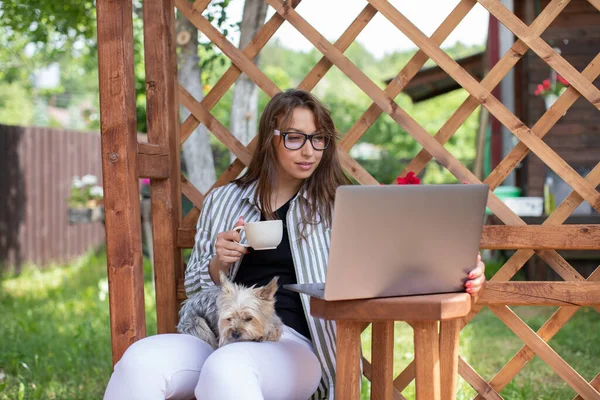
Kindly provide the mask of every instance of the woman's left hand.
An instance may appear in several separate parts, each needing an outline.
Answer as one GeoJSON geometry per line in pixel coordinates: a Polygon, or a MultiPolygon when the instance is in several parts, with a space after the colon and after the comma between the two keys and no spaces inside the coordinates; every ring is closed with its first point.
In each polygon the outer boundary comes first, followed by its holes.
{"type": "Polygon", "coordinates": [[[471,271],[468,276],[469,280],[465,283],[466,291],[473,296],[479,292],[483,286],[485,282],[485,274],[484,276],[485,269],[485,265],[481,259],[481,255],[479,252],[477,259],[477,264],[476,268],[471,271]]]}

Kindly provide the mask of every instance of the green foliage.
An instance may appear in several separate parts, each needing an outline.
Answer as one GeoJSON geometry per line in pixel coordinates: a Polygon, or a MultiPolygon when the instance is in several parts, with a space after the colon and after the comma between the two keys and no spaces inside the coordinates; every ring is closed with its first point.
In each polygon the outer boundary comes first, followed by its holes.
{"type": "MultiPolygon", "coordinates": [[[[112,369],[109,322],[108,289],[106,274],[106,256],[103,250],[92,253],[69,265],[52,267],[44,270],[29,266],[19,277],[5,276],[0,281],[0,314],[2,318],[0,333],[2,340],[0,347],[0,400],[27,399],[56,399],[83,400],[101,398],[112,369]]],[[[145,276],[148,334],[156,334],[155,303],[152,292],[151,265],[145,260],[145,276]]]]}
{"type": "MultiPolygon", "coordinates": [[[[0,82],[18,82],[20,89],[12,88],[13,97],[17,90],[20,96],[70,109],[85,125],[72,128],[99,129],[98,98],[97,52],[93,32],[95,13],[90,1],[53,3],[9,0],[0,3],[0,45],[0,61],[10,68],[0,68],[0,82]],[[33,93],[26,70],[32,71],[47,64],[49,60],[60,63],[61,72],[60,88],[33,93]],[[23,56],[25,47],[31,41],[36,49],[31,56],[23,56]],[[26,5],[29,12],[23,13],[26,5]]],[[[420,144],[385,113],[376,120],[359,141],[377,146],[382,151],[379,159],[357,159],[379,182],[390,183],[421,149],[420,144]]],[[[343,137],[373,102],[337,68],[333,66],[312,91],[330,108],[337,129],[343,137]]],[[[275,38],[260,53],[261,70],[282,90],[298,85],[323,56],[316,48],[306,52],[290,50],[275,38]]],[[[416,104],[402,93],[394,99],[399,106],[417,121],[429,134],[435,135],[468,95],[463,89],[416,104]]],[[[366,46],[354,42],[345,52],[346,56],[381,88],[405,66],[416,51],[387,54],[380,58],[374,57],[366,46]]],[[[147,132],[143,25],[141,15],[141,2],[136,0],[134,6],[133,21],[137,131],[147,132]]],[[[201,34],[199,50],[205,93],[217,82],[232,62],[201,34]]],[[[478,123],[477,110],[462,125],[446,145],[447,149],[468,167],[475,157],[475,136],[478,123]]],[[[204,15],[227,36],[239,26],[226,23],[228,0],[212,2],[204,15]]],[[[424,183],[456,182],[455,177],[434,162],[429,163],[421,175],[424,183]]],[[[229,127],[232,93],[231,88],[211,111],[224,126],[229,127]]],[[[218,172],[224,170],[229,164],[227,149],[213,138],[211,142],[218,172]]],[[[481,51],[482,46],[465,46],[459,43],[444,50],[452,57],[459,58],[481,51]]],[[[12,123],[27,123],[32,120],[30,114],[15,113],[0,103],[0,119],[10,114],[12,123]]],[[[35,122],[47,125],[60,124],[38,110],[33,118],[35,122]]],[[[263,109],[270,98],[259,91],[259,110],[263,109]]],[[[19,109],[34,109],[17,102],[19,109]]],[[[436,65],[430,59],[425,66],[436,65]]]]}
{"type": "MultiPolygon", "coordinates": [[[[105,253],[101,250],[90,254],[69,265],[40,270],[30,266],[19,276],[0,276],[0,335],[3,344],[0,348],[0,400],[27,399],[67,399],[72,400],[101,398],[111,372],[111,354],[105,253]]],[[[460,355],[486,379],[490,379],[524,345],[491,311],[485,309],[461,332],[460,355]]],[[[597,361],[600,357],[600,348],[596,340],[600,314],[590,307],[583,307],[548,344],[589,381],[598,373],[597,361]]],[[[544,362],[535,357],[500,394],[506,399],[572,399],[575,393],[544,362]]],[[[394,373],[398,374],[413,358],[412,329],[404,323],[397,323],[395,328],[394,373]]],[[[155,304],[150,263],[145,259],[144,270],[146,315],[149,335],[156,334],[155,304]]],[[[514,307],[513,310],[536,331],[555,311],[556,307],[514,307]]],[[[475,397],[475,391],[463,380],[459,378],[457,399],[463,400],[475,397]]],[[[371,352],[371,331],[369,327],[362,335],[363,353],[369,360],[371,352]]],[[[414,399],[414,382],[402,394],[408,399],[414,399]]],[[[369,385],[364,379],[362,399],[369,399],[369,385]]]]}
{"type": "Polygon", "coordinates": [[[95,6],[94,1],[90,0],[35,1],[31,0],[5,0],[0,3],[0,29],[8,40],[23,35],[27,36],[27,41],[34,44],[39,51],[43,51],[50,55],[54,55],[58,52],[69,51],[74,43],[79,41],[93,43],[95,32],[95,6]]]}
{"type": "Polygon", "coordinates": [[[27,124],[31,122],[34,114],[34,106],[31,102],[26,89],[18,83],[4,83],[0,82],[0,124],[13,125],[27,124]]]}

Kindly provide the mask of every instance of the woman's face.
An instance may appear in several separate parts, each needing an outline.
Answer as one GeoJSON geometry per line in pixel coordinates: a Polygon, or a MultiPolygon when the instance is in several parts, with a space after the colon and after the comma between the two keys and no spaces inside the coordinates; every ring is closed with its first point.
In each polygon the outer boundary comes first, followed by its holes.
{"type": "MultiPolygon", "coordinates": [[[[322,159],[323,151],[315,150],[308,139],[302,147],[296,150],[289,150],[284,144],[284,137],[282,136],[275,136],[274,142],[279,171],[280,179],[284,181],[302,181],[310,177],[314,172],[322,159]]],[[[314,114],[309,108],[298,107],[293,110],[291,124],[287,127],[280,129],[282,134],[296,132],[311,135],[315,133],[317,129],[315,123],[314,114]]],[[[301,138],[299,135],[288,135],[288,147],[294,147],[293,143],[301,138]]]]}

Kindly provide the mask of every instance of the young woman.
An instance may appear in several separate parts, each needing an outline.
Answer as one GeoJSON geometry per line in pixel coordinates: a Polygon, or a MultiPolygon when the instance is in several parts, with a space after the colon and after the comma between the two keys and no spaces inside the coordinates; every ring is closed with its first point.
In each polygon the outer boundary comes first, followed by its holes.
{"type": "MultiPolygon", "coordinates": [[[[266,107],[260,121],[257,148],[246,173],[237,181],[214,190],[206,197],[198,223],[195,244],[186,272],[185,285],[188,296],[206,287],[219,284],[219,271],[225,271],[233,281],[245,285],[264,285],[278,275],[280,287],[276,294],[276,310],[284,324],[284,333],[278,342],[247,342],[230,344],[217,350],[193,336],[178,334],[152,336],[133,343],[116,366],[105,395],[105,399],[188,399],[194,396],[200,400],[308,399],[334,399],[335,374],[335,323],[311,317],[308,298],[282,288],[283,284],[294,283],[324,282],[335,193],[337,186],[351,183],[344,174],[337,155],[335,128],[328,109],[310,93],[300,90],[289,90],[275,96],[266,107]],[[276,250],[250,251],[238,244],[240,236],[233,228],[247,222],[280,218],[284,226],[283,240],[276,250]]],[[[465,285],[468,292],[476,294],[484,283],[484,266],[479,258],[465,285]]]]}

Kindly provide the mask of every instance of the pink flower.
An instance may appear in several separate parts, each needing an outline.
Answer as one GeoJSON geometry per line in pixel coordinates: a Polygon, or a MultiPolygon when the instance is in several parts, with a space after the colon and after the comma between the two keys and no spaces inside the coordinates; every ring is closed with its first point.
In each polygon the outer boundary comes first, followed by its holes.
{"type": "Polygon", "coordinates": [[[140,180],[142,185],[149,185],[150,183],[150,179],[148,178],[143,178],[140,180]]]}
{"type": "Polygon", "coordinates": [[[415,173],[411,171],[404,177],[397,177],[397,184],[401,185],[402,184],[417,184],[417,185],[421,183],[421,180],[414,174],[415,173]]]}
{"type": "Polygon", "coordinates": [[[543,84],[543,88],[547,90],[550,89],[551,83],[550,85],[550,81],[549,79],[545,79],[542,84],[543,84]]]}

